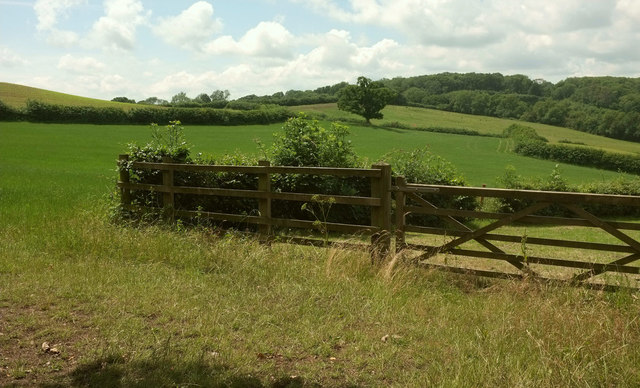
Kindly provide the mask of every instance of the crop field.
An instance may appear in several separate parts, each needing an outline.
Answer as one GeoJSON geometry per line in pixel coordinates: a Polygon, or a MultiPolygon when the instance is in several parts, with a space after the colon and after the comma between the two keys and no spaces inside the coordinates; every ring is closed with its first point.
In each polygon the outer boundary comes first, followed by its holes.
{"type": "Polygon", "coordinates": [[[78,96],[36,88],[3,82],[0,82],[0,100],[6,104],[15,108],[22,108],[26,105],[28,100],[37,100],[51,104],[73,106],[109,107],[113,107],[128,110],[138,105],[132,104],[108,101],[78,96]]]}
{"type": "MultiPolygon", "coordinates": [[[[0,386],[203,386],[207,387],[362,386],[640,386],[640,296],[627,292],[609,293],[530,282],[488,280],[429,271],[392,259],[379,265],[371,265],[369,253],[274,244],[270,249],[241,234],[163,225],[141,226],[116,224],[112,220],[117,155],[126,151],[127,142],[151,140],[148,127],[21,123],[0,123],[0,386]]],[[[457,166],[471,184],[492,184],[510,163],[524,176],[548,176],[554,164],[508,153],[503,139],[443,134],[351,125],[351,139],[358,153],[373,162],[390,150],[427,146],[457,166]]],[[[254,138],[269,144],[282,124],[263,126],[187,126],[185,134],[194,151],[216,155],[237,151],[259,154],[254,138]]],[[[561,171],[570,182],[616,177],[617,173],[565,165],[561,171]]],[[[602,138],[598,146],[633,153],[636,145],[602,138]]],[[[540,232],[575,239],[589,239],[568,227],[559,231],[548,228],[540,232]]],[[[463,127],[455,123],[419,121],[421,126],[463,127]]],[[[483,129],[477,120],[467,128],[483,129]]]]}

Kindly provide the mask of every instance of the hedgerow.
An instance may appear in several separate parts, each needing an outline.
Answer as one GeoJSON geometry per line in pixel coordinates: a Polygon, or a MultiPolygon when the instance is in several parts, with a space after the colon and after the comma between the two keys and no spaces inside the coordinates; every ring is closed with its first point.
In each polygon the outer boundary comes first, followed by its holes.
{"type": "MultiPolygon", "coordinates": [[[[44,103],[39,101],[29,100],[24,110],[20,112],[0,116],[3,120],[16,120],[16,113],[24,120],[36,122],[61,123],[110,124],[147,124],[151,122],[168,122],[174,120],[178,120],[185,124],[196,125],[233,125],[266,124],[281,122],[295,115],[285,107],[267,106],[258,106],[254,109],[246,110],[203,108],[187,108],[183,107],[153,108],[148,107],[136,108],[126,111],[119,108],[107,107],[66,106],[44,103]]],[[[5,109],[0,106],[0,114],[5,109]]]]}
{"type": "Polygon", "coordinates": [[[589,167],[592,167],[635,174],[640,174],[640,157],[633,155],[609,152],[599,149],[579,145],[557,144],[549,144],[546,138],[539,136],[533,128],[514,124],[507,128],[504,132],[504,136],[510,138],[514,141],[513,150],[516,153],[525,156],[589,167]]]}

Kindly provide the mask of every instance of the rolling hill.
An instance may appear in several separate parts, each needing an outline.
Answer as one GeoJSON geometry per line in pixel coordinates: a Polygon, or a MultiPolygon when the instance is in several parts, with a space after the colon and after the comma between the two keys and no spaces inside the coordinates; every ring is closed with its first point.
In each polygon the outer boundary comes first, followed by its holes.
{"type": "Polygon", "coordinates": [[[12,83],[0,82],[0,101],[14,108],[21,108],[26,106],[28,100],[36,100],[47,103],[52,104],[72,106],[113,107],[129,110],[138,105],[132,104],[115,102],[78,96],[37,88],[12,83]]]}

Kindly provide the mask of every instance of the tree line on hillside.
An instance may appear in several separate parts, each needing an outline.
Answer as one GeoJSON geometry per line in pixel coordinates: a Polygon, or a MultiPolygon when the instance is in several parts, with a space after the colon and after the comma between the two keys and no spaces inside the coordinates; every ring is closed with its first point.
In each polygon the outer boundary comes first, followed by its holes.
{"type": "MultiPolygon", "coordinates": [[[[640,78],[610,77],[581,77],[565,79],[555,84],[541,79],[531,79],[525,75],[503,75],[499,73],[442,73],[410,77],[399,77],[376,81],[395,92],[395,98],[388,102],[394,105],[422,107],[469,114],[508,118],[568,127],[585,132],[625,140],[640,141],[640,78]]],[[[233,103],[250,106],[270,104],[287,106],[337,102],[349,84],[343,82],[333,85],[305,91],[293,90],[260,96],[254,94],[235,99],[233,103]]]]}

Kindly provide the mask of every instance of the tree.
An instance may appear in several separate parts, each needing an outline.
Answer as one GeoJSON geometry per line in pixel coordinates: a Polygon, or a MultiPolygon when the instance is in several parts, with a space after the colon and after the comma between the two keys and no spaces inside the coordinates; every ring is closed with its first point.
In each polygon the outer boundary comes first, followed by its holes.
{"type": "Polygon", "coordinates": [[[118,102],[126,103],[130,103],[135,104],[136,102],[135,100],[127,98],[128,97],[116,97],[111,100],[111,101],[118,102]]]}
{"type": "Polygon", "coordinates": [[[380,81],[374,81],[362,76],[357,79],[357,85],[349,85],[340,90],[337,104],[339,109],[359,115],[365,118],[367,124],[370,124],[370,119],[382,119],[384,115],[380,112],[386,105],[396,97],[396,93],[392,90],[385,87],[380,81]]]}
{"type": "Polygon", "coordinates": [[[202,93],[196,97],[193,101],[199,103],[203,104],[210,103],[211,101],[211,99],[208,94],[204,93],[202,93]]]}
{"type": "Polygon", "coordinates": [[[173,96],[171,100],[171,104],[177,105],[189,103],[193,101],[187,96],[185,92],[181,92],[173,96]]]}
{"type": "Polygon", "coordinates": [[[230,95],[229,91],[227,90],[221,91],[223,90],[214,90],[210,96],[211,101],[227,101],[230,95]]]}

